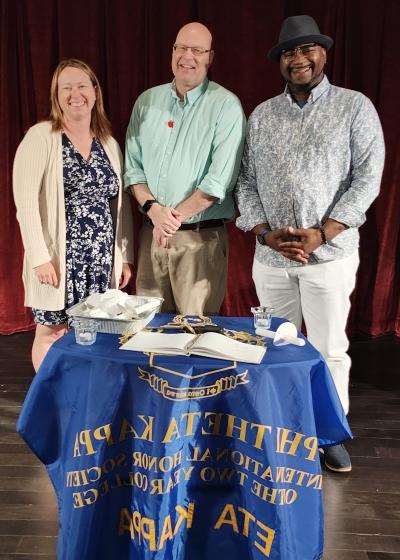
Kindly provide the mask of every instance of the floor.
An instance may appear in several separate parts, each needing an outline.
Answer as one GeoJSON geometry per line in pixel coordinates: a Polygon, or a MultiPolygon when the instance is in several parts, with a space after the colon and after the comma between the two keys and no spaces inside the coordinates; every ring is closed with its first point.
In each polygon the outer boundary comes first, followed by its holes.
{"type": "MultiPolygon", "coordinates": [[[[347,475],[324,472],[325,530],[325,549],[324,560],[400,560],[400,339],[385,337],[373,341],[362,339],[353,341],[351,348],[353,363],[352,374],[350,423],[356,438],[347,445],[353,461],[353,471],[347,475]]],[[[33,375],[29,354],[33,333],[22,333],[10,336],[0,336],[0,560],[54,560],[57,529],[57,508],[53,491],[44,469],[15,432],[15,422],[33,375]]]]}

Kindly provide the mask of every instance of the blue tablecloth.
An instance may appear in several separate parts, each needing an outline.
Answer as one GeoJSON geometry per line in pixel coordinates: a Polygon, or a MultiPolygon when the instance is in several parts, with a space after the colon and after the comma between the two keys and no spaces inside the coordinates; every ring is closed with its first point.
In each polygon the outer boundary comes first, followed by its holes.
{"type": "MultiPolygon", "coordinates": [[[[72,332],[53,345],[29,390],[17,426],[18,431],[46,467],[58,497],[60,525],[58,551],[58,560],[126,559],[151,560],[314,560],[322,557],[323,541],[322,480],[317,446],[340,442],[352,437],[326,364],[312,345],[275,347],[270,340],[263,362],[258,366],[199,357],[150,356],[118,349],[118,336],[99,334],[94,346],[78,346],[72,332]]],[[[230,329],[254,332],[250,318],[215,318],[216,322],[230,329]]],[[[169,316],[158,315],[155,321],[163,325],[169,316]]]]}

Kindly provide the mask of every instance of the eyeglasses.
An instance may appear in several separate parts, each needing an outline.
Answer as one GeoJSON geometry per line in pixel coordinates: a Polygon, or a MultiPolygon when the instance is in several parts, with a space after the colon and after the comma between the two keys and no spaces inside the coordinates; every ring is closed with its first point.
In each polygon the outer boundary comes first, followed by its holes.
{"type": "Polygon", "coordinates": [[[202,55],[208,52],[211,52],[211,49],[206,50],[206,49],[199,47],[192,47],[183,45],[175,44],[174,43],[173,48],[177,53],[181,54],[185,54],[189,50],[191,51],[193,55],[198,56],[202,55]]]}
{"type": "Polygon", "coordinates": [[[304,56],[314,53],[319,45],[315,43],[311,43],[311,44],[302,45],[290,50],[284,50],[281,52],[281,56],[286,60],[290,60],[295,58],[297,54],[297,52],[299,52],[304,56]]]}

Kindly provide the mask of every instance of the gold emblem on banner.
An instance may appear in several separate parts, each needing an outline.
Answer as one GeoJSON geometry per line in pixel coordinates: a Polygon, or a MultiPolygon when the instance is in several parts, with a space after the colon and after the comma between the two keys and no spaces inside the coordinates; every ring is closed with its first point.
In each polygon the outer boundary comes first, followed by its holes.
{"type": "MultiPolygon", "coordinates": [[[[155,361],[158,355],[154,353],[149,353],[149,367],[151,371],[138,367],[138,377],[145,382],[156,392],[166,399],[177,401],[185,401],[195,399],[212,398],[222,393],[231,391],[242,385],[248,384],[250,381],[247,377],[249,369],[236,373],[237,363],[233,360],[229,366],[203,372],[198,374],[189,374],[156,364],[155,361]],[[193,380],[204,378],[212,375],[217,377],[213,383],[199,386],[179,387],[173,385],[164,377],[163,373],[182,378],[193,380]]],[[[203,316],[190,316],[176,315],[170,323],[156,327],[148,327],[144,330],[156,330],[160,332],[171,329],[177,329],[195,333],[196,327],[203,327],[213,324],[210,318],[203,316]]],[[[245,343],[265,346],[262,337],[242,331],[236,331],[223,328],[222,332],[226,336],[245,343]]],[[[126,342],[130,337],[129,335],[122,338],[121,342],[126,342]]]]}
{"type": "Polygon", "coordinates": [[[239,386],[249,383],[249,379],[247,379],[248,369],[238,373],[234,373],[237,367],[237,362],[232,362],[231,365],[221,368],[211,370],[196,374],[189,374],[163,366],[155,364],[155,360],[159,355],[150,352],[149,357],[149,366],[152,371],[147,371],[143,368],[138,367],[138,375],[140,379],[148,383],[151,388],[166,399],[180,401],[214,397],[226,391],[230,391],[235,389],[239,386]],[[170,384],[168,380],[162,375],[164,373],[178,377],[193,380],[204,378],[212,375],[225,374],[216,379],[212,384],[198,386],[180,387],[176,387],[170,384]]]}
{"type": "MultiPolygon", "coordinates": [[[[230,391],[235,389],[240,385],[246,384],[250,381],[246,378],[248,370],[238,374],[234,375],[225,376],[217,379],[213,384],[209,385],[194,387],[188,387],[184,388],[171,386],[166,379],[155,374],[148,372],[141,368],[138,368],[138,374],[140,379],[147,382],[154,391],[162,395],[164,399],[179,401],[184,401],[203,398],[214,397],[226,391],[230,391]]],[[[204,376],[209,374],[208,371],[204,376]]]]}

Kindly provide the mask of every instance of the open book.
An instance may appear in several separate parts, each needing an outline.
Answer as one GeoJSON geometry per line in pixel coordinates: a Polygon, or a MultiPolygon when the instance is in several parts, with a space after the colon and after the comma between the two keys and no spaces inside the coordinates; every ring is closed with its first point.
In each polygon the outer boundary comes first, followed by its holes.
{"type": "Polygon", "coordinates": [[[230,338],[222,334],[211,332],[207,332],[200,335],[184,333],[174,334],[169,334],[153,332],[139,332],[122,345],[119,349],[143,352],[153,352],[158,354],[175,355],[189,355],[193,354],[220,359],[260,364],[266,351],[265,347],[247,344],[230,338]]]}

